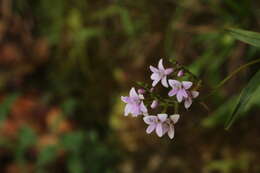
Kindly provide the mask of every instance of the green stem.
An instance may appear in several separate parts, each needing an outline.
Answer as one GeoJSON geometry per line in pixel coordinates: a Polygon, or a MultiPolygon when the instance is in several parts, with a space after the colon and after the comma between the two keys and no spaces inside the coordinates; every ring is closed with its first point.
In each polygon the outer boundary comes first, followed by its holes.
{"type": "Polygon", "coordinates": [[[229,75],[220,82],[216,87],[216,88],[213,89],[213,91],[202,99],[203,100],[211,96],[212,95],[220,88],[229,80],[235,75],[242,70],[254,64],[259,63],[260,63],[260,59],[257,59],[241,66],[235,70],[229,75]]]}
{"type": "Polygon", "coordinates": [[[179,105],[176,101],[174,104],[174,113],[177,114],[178,114],[178,107],[179,105]]]}

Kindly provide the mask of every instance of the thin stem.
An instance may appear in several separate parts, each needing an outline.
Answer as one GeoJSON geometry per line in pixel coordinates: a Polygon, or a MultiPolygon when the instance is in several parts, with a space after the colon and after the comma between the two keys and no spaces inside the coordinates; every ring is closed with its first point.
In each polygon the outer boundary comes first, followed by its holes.
{"type": "Polygon", "coordinates": [[[179,105],[176,101],[174,104],[174,113],[177,114],[178,114],[178,107],[179,105]]]}
{"type": "Polygon", "coordinates": [[[211,96],[212,95],[220,88],[229,80],[235,75],[242,70],[254,64],[259,63],[260,63],[260,58],[258,59],[257,59],[241,66],[235,70],[229,75],[220,82],[216,87],[216,88],[213,89],[210,94],[209,94],[203,98],[201,99],[203,100],[211,96]]]}

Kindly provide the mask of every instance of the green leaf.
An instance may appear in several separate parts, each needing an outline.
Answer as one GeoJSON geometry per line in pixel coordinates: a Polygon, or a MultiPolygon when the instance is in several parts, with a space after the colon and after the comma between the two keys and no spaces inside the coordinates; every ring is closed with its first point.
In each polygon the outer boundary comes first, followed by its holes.
{"type": "Polygon", "coordinates": [[[14,93],[12,94],[11,94],[7,96],[6,97],[0,105],[0,126],[1,126],[3,122],[7,117],[13,104],[19,96],[19,94],[18,93],[14,93]]]}
{"type": "Polygon", "coordinates": [[[39,152],[37,162],[37,164],[40,168],[41,167],[49,163],[53,162],[56,158],[58,154],[58,146],[54,145],[50,145],[45,147],[39,152]]]}
{"type": "Polygon", "coordinates": [[[239,99],[238,102],[235,107],[232,114],[230,116],[226,122],[225,127],[227,129],[229,129],[234,122],[244,110],[246,108],[247,104],[252,96],[254,95],[258,88],[260,83],[260,71],[259,69],[257,73],[252,77],[247,85],[242,91],[239,99]]]}
{"type": "Polygon", "coordinates": [[[250,31],[239,29],[232,28],[227,30],[230,35],[237,39],[241,41],[249,44],[256,47],[260,47],[260,33],[250,31]]]}

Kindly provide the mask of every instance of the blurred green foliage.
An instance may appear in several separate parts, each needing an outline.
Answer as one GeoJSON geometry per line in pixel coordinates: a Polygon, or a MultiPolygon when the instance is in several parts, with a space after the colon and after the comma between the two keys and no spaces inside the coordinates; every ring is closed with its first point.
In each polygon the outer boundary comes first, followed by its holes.
{"type": "MultiPolygon", "coordinates": [[[[143,125],[122,119],[122,104],[118,105],[120,95],[138,80],[149,79],[149,74],[143,73],[148,70],[148,65],[157,61],[160,57],[175,58],[186,66],[203,80],[202,96],[212,89],[228,74],[243,63],[260,57],[259,50],[237,41],[223,30],[227,27],[235,27],[259,31],[259,1],[233,0],[214,1],[200,0],[145,0],[141,1],[121,0],[102,0],[98,1],[84,0],[18,0],[13,2],[11,7],[7,10],[12,12],[11,17],[2,17],[0,23],[6,25],[7,30],[5,34],[1,34],[1,52],[4,52],[2,46],[11,42],[14,48],[10,52],[17,52],[24,55],[14,63],[4,63],[4,55],[1,54],[0,88],[2,93],[0,109],[1,129],[2,135],[0,139],[1,155],[0,172],[10,172],[17,166],[18,170],[12,172],[60,172],[79,173],[83,172],[100,173],[120,172],[124,173],[139,172],[211,172],[216,171],[224,173],[235,172],[259,172],[258,159],[254,157],[260,152],[251,148],[258,147],[257,142],[251,143],[246,133],[254,134],[256,139],[259,128],[245,127],[243,122],[236,124],[228,139],[221,130],[224,122],[233,109],[239,93],[250,77],[259,67],[253,66],[237,76],[206,102],[211,109],[207,112],[196,105],[178,128],[178,138],[170,142],[162,139],[158,142],[150,135],[146,140],[143,125]],[[228,148],[228,152],[232,152],[240,154],[240,150],[246,150],[251,157],[225,158],[226,151],[222,148],[228,148]],[[46,40],[47,48],[42,50],[34,48],[38,39],[46,40]],[[21,98],[26,97],[25,104],[17,104],[21,98]],[[47,58],[42,61],[40,53],[46,53],[47,58]],[[49,112],[54,109],[60,110],[57,115],[49,112]],[[29,112],[24,110],[28,104],[32,105],[29,112]],[[234,147],[238,140],[242,143],[238,148],[234,147]]],[[[250,100],[243,114],[257,114],[260,101],[259,90],[250,100]]],[[[249,120],[254,115],[245,118],[253,124],[255,119],[249,120]]],[[[7,7],[1,4],[1,8],[7,7]]]]}

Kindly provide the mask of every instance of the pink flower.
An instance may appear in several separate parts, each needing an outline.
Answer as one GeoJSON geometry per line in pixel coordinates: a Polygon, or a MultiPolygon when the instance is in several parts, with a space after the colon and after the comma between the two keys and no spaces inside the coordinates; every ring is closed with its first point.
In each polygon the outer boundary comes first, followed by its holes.
{"type": "Polygon", "coordinates": [[[153,100],[153,101],[150,107],[153,109],[155,109],[158,105],[158,101],[157,100],[153,100]]]}
{"type": "Polygon", "coordinates": [[[135,117],[142,114],[147,115],[147,109],[142,100],[144,99],[143,95],[140,94],[138,95],[134,87],[132,87],[129,94],[131,96],[121,96],[121,100],[126,103],[125,110],[124,116],[125,115],[126,117],[129,113],[131,114],[135,117]]]}
{"type": "Polygon", "coordinates": [[[154,73],[151,76],[151,78],[153,81],[152,85],[153,87],[156,86],[159,81],[161,81],[162,85],[167,88],[168,86],[167,79],[167,75],[168,75],[174,71],[172,70],[174,69],[170,68],[165,69],[163,65],[163,61],[161,58],[158,64],[158,68],[156,68],[152,66],[150,66],[150,70],[154,73]]]}
{"type": "Polygon", "coordinates": [[[174,124],[176,124],[179,118],[179,114],[170,115],[169,119],[167,114],[158,114],[158,116],[151,115],[149,116],[145,116],[143,119],[145,123],[149,125],[147,129],[146,130],[147,133],[149,134],[155,130],[157,135],[160,137],[161,137],[165,134],[168,133],[169,138],[172,139],[173,139],[174,135],[174,124]]]}
{"type": "Polygon", "coordinates": [[[175,80],[169,80],[169,84],[172,88],[172,90],[167,94],[171,97],[175,95],[176,95],[177,99],[178,102],[182,102],[182,100],[188,97],[188,95],[187,90],[192,86],[192,82],[188,81],[182,81],[182,82],[175,80]]]}
{"type": "Polygon", "coordinates": [[[192,103],[192,99],[198,97],[199,96],[199,92],[197,91],[192,91],[188,92],[188,97],[184,99],[184,105],[187,110],[191,105],[192,103]]]}
{"type": "Polygon", "coordinates": [[[185,76],[184,75],[184,74],[183,70],[180,70],[177,75],[179,77],[185,76]]]}
{"type": "Polygon", "coordinates": [[[138,94],[145,94],[145,90],[143,89],[138,89],[138,94]]]}

